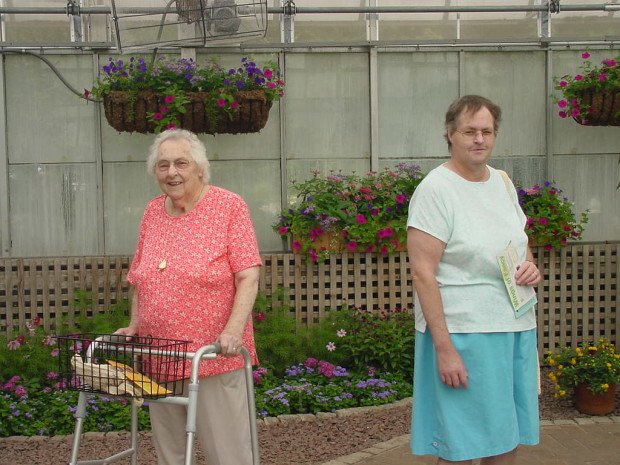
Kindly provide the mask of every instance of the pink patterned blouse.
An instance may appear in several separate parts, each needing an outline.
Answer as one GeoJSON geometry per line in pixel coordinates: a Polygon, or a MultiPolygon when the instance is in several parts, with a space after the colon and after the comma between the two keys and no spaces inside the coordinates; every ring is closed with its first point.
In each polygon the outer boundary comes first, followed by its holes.
{"type": "MultiPolygon", "coordinates": [[[[247,205],[239,195],[211,185],[208,192],[192,211],[182,216],[172,217],[164,210],[165,194],[154,199],[146,207],[143,217],[136,251],[127,278],[136,287],[138,298],[139,335],[193,341],[188,350],[193,352],[202,346],[215,342],[230,317],[235,295],[234,274],[250,267],[262,265],[254,230],[247,205]]],[[[199,373],[201,377],[219,374],[244,367],[242,357],[219,357],[215,360],[202,361],[199,373]]],[[[258,363],[254,342],[251,317],[244,330],[243,344],[250,353],[254,364],[258,363]]],[[[185,375],[189,378],[189,367],[185,375]]]]}

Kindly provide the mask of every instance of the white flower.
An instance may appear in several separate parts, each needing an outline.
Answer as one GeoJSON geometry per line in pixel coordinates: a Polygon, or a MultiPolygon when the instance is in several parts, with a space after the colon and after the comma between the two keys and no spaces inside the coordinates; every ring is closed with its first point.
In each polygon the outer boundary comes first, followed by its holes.
{"type": "Polygon", "coordinates": [[[336,332],[336,335],[341,338],[346,336],[346,334],[347,334],[345,329],[341,329],[336,332]]]}
{"type": "Polygon", "coordinates": [[[335,343],[330,341],[326,346],[326,349],[331,352],[336,350],[336,346],[335,343]]]}

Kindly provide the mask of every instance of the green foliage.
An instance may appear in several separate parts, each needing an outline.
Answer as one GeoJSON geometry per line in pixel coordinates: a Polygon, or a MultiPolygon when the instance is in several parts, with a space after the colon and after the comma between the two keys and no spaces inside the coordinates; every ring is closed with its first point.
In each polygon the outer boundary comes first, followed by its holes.
{"type": "Polygon", "coordinates": [[[333,338],[334,351],[342,351],[345,365],[353,369],[362,372],[371,367],[382,373],[388,372],[399,373],[411,379],[413,373],[414,345],[415,331],[414,327],[415,319],[414,314],[406,309],[397,308],[393,310],[368,310],[345,308],[339,312],[338,319],[342,327],[334,331],[333,338]]]}
{"type": "Polygon", "coordinates": [[[306,346],[306,337],[299,337],[302,330],[295,317],[294,310],[288,302],[283,289],[279,289],[268,298],[263,293],[259,293],[254,306],[253,315],[255,333],[254,333],[256,348],[261,366],[267,367],[278,373],[282,373],[285,367],[307,357],[306,346]]]}
{"type": "Polygon", "coordinates": [[[313,177],[301,183],[292,182],[292,189],[297,192],[298,204],[281,212],[279,220],[271,227],[283,238],[292,239],[292,248],[308,254],[308,261],[321,262],[328,256],[329,251],[316,245],[317,239],[329,232],[334,232],[339,235],[338,239],[349,251],[378,252],[386,254],[395,250],[398,245],[406,242],[406,223],[409,199],[423,178],[418,166],[400,163],[395,170],[386,169],[380,172],[371,172],[363,176],[335,173],[322,177],[319,172],[313,172],[313,177]]]}
{"type": "Polygon", "coordinates": [[[578,220],[573,210],[574,204],[561,195],[563,191],[546,181],[541,187],[537,185],[531,189],[519,189],[518,194],[519,202],[527,218],[526,233],[536,243],[545,244],[546,249],[554,248],[558,250],[570,240],[581,240],[584,229],[583,225],[588,222],[588,210],[582,212],[578,220]]]}

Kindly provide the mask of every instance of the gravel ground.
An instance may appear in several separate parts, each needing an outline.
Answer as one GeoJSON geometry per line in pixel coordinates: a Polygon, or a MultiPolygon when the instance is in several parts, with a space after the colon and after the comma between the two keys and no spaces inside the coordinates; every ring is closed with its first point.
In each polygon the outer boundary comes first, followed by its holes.
{"type": "MultiPolygon", "coordinates": [[[[410,400],[389,406],[347,411],[343,413],[304,417],[304,422],[298,416],[294,422],[290,417],[285,421],[259,422],[260,465],[319,465],[340,456],[347,455],[409,432],[411,413],[410,400]]],[[[0,465],[63,465],[69,462],[71,451],[71,437],[12,438],[0,439],[0,465]]],[[[84,436],[78,459],[82,460],[103,459],[125,448],[129,440],[128,432],[102,434],[89,432],[84,436]]],[[[553,387],[546,377],[546,370],[542,371],[541,420],[571,419],[588,416],[575,411],[571,400],[554,400],[553,387]]],[[[139,465],[151,465],[156,463],[149,432],[141,432],[139,436],[139,465]]],[[[197,446],[199,465],[205,464],[203,455],[197,446]]],[[[116,462],[122,465],[130,465],[129,458],[116,462]]],[[[619,401],[614,414],[620,415],[619,401]]]]}

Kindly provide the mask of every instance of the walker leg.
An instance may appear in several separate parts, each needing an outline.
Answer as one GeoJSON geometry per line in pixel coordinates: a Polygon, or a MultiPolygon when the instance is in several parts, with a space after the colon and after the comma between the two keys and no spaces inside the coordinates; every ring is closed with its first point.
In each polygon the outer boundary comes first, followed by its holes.
{"type": "Polygon", "coordinates": [[[135,399],[132,399],[131,404],[131,425],[130,429],[131,433],[130,448],[133,452],[131,459],[131,465],[138,465],[138,412],[139,406],[135,399]]]}
{"type": "Polygon", "coordinates": [[[192,465],[194,452],[193,452],[196,427],[196,413],[198,398],[198,392],[199,386],[198,382],[190,382],[188,386],[188,398],[187,417],[186,430],[187,434],[186,441],[185,465],[192,465]]]}
{"type": "Polygon", "coordinates": [[[80,446],[82,430],[83,430],[83,424],[85,416],[87,399],[86,393],[80,390],[78,397],[78,402],[76,412],[74,416],[76,420],[76,423],[74,429],[74,434],[72,444],[71,459],[70,457],[69,465],[77,465],[77,459],[80,446]]]}

